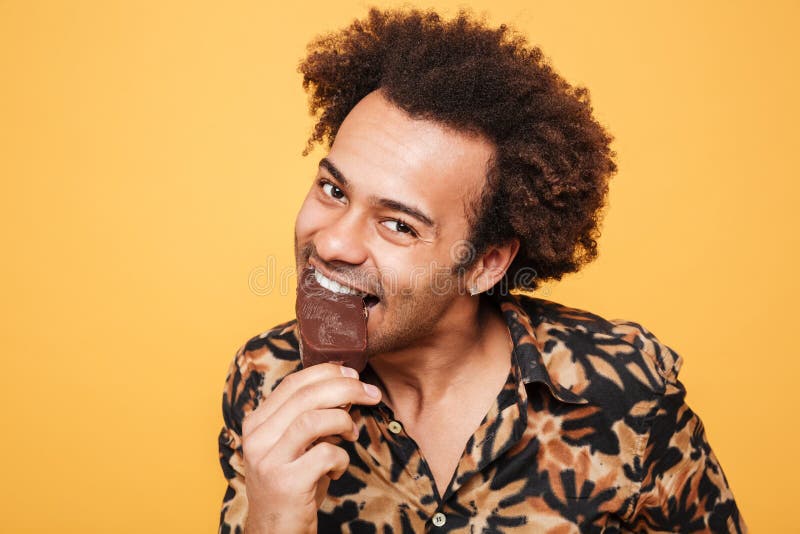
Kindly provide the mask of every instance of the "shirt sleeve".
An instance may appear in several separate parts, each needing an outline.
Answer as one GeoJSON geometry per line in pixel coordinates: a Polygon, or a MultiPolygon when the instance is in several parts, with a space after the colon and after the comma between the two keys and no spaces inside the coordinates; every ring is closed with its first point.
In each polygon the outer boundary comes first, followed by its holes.
{"type": "Polygon", "coordinates": [[[709,444],[702,421],[685,402],[686,389],[677,378],[681,358],[669,348],[659,342],[645,329],[645,333],[654,350],[646,352],[653,359],[665,383],[665,391],[656,404],[647,442],[642,455],[640,488],[629,520],[635,532],[726,532],[738,533],[747,532],[747,528],[739,512],[731,490],[719,462],[709,444]]]}
{"type": "Polygon", "coordinates": [[[223,425],[218,438],[220,464],[227,483],[220,516],[219,534],[243,533],[247,514],[248,506],[246,493],[241,434],[242,423],[246,409],[252,404],[253,396],[252,377],[242,372],[242,360],[244,356],[244,345],[237,352],[229,368],[222,397],[223,425]]]}

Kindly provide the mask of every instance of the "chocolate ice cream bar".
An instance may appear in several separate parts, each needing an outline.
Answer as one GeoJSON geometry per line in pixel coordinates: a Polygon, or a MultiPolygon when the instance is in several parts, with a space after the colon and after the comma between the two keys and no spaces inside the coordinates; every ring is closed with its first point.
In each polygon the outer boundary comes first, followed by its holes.
{"type": "Polygon", "coordinates": [[[313,268],[305,268],[300,275],[297,288],[296,313],[299,328],[301,360],[304,367],[326,362],[331,362],[350,367],[360,372],[366,367],[367,326],[367,310],[362,296],[336,293],[320,285],[315,276],[313,268]]]}

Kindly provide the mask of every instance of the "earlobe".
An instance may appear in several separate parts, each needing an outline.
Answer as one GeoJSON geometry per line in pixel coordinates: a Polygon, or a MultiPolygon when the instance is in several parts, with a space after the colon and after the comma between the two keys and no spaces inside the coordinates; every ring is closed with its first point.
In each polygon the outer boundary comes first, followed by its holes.
{"type": "Polygon", "coordinates": [[[470,296],[475,296],[483,291],[481,282],[486,270],[484,263],[485,257],[479,259],[478,263],[475,267],[473,272],[469,278],[468,291],[470,296]]]}

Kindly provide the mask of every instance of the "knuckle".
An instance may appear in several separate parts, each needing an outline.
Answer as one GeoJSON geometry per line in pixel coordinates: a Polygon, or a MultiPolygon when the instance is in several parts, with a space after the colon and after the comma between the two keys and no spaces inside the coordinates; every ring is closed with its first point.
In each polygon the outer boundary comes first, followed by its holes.
{"type": "Polygon", "coordinates": [[[251,441],[243,438],[242,443],[242,450],[243,456],[245,460],[249,459],[253,453],[253,447],[251,441]]]}
{"type": "Polygon", "coordinates": [[[298,373],[290,373],[284,377],[278,387],[285,389],[295,389],[298,385],[299,378],[297,377],[298,373]]]}
{"type": "Polygon", "coordinates": [[[341,448],[327,442],[322,442],[317,445],[320,448],[319,452],[320,456],[325,463],[333,463],[338,457],[337,450],[341,450],[341,448]]]}
{"type": "Polygon", "coordinates": [[[312,405],[315,399],[316,394],[315,393],[316,389],[314,385],[308,385],[301,388],[294,393],[294,397],[298,403],[302,406],[308,406],[312,405]]]}
{"type": "Polygon", "coordinates": [[[338,452],[334,454],[329,465],[331,469],[345,469],[349,466],[350,462],[350,458],[344,450],[340,448],[338,452]]]}
{"type": "Polygon", "coordinates": [[[342,376],[341,370],[341,366],[337,364],[329,363],[331,362],[326,362],[320,366],[321,368],[320,370],[324,372],[325,375],[342,376]]]}
{"type": "Polygon", "coordinates": [[[293,396],[295,402],[304,407],[331,408],[358,400],[363,398],[365,393],[360,381],[350,378],[345,378],[340,375],[335,377],[305,385],[297,390],[293,396]]]}
{"type": "Polygon", "coordinates": [[[244,454],[248,455],[252,452],[256,445],[256,439],[250,434],[243,434],[241,440],[241,444],[244,454]]]}
{"type": "Polygon", "coordinates": [[[256,473],[259,479],[263,482],[268,482],[282,479],[281,472],[281,466],[273,464],[269,459],[265,458],[256,467],[256,473]]]}
{"type": "Polygon", "coordinates": [[[320,454],[325,464],[330,466],[339,465],[343,463],[349,462],[349,457],[346,451],[340,447],[327,442],[322,442],[318,445],[320,448],[320,454]]]}
{"type": "Polygon", "coordinates": [[[315,433],[317,425],[317,418],[313,412],[304,412],[294,420],[294,425],[296,430],[304,434],[311,434],[315,433]]]}
{"type": "Polygon", "coordinates": [[[271,479],[275,478],[273,474],[275,470],[275,466],[272,464],[268,458],[264,458],[255,465],[256,474],[259,478],[264,479],[271,479]]]}
{"type": "Polygon", "coordinates": [[[361,399],[367,396],[364,388],[364,384],[360,381],[353,379],[355,380],[350,381],[349,386],[350,387],[349,392],[354,399],[361,399]]]}
{"type": "Polygon", "coordinates": [[[287,463],[279,463],[272,455],[267,455],[262,459],[260,466],[263,470],[264,473],[276,480],[279,480],[292,477],[292,467],[291,462],[287,463]]]}
{"type": "Polygon", "coordinates": [[[342,409],[338,409],[332,417],[338,429],[349,430],[351,429],[354,423],[353,419],[349,413],[342,409]]]}
{"type": "Polygon", "coordinates": [[[263,449],[259,443],[252,439],[250,440],[242,440],[242,455],[245,462],[251,462],[260,457],[263,453],[263,449]]]}
{"type": "Polygon", "coordinates": [[[347,378],[340,378],[329,381],[329,390],[324,394],[330,408],[337,407],[348,403],[352,403],[362,397],[363,391],[361,384],[357,379],[347,378]]]}
{"type": "Polygon", "coordinates": [[[249,435],[252,430],[252,427],[254,423],[253,412],[249,412],[244,415],[242,422],[242,432],[243,436],[249,435]]]}

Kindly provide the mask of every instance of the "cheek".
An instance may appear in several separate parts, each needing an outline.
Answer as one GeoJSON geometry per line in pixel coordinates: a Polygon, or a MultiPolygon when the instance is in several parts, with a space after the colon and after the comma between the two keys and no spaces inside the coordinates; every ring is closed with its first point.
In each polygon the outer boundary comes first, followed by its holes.
{"type": "Polygon", "coordinates": [[[381,271],[384,275],[382,279],[389,298],[419,298],[434,291],[436,295],[449,293],[451,289],[455,289],[456,283],[450,271],[450,264],[440,259],[438,255],[430,256],[427,250],[421,249],[411,251],[407,249],[398,249],[390,247],[386,247],[377,254],[381,261],[381,271]]]}
{"type": "Polygon", "coordinates": [[[410,291],[419,291],[433,298],[453,296],[456,292],[463,291],[464,280],[453,271],[454,262],[450,258],[449,250],[438,250],[418,263],[419,267],[408,280],[410,291]]]}

